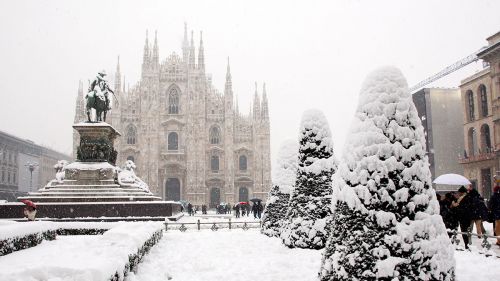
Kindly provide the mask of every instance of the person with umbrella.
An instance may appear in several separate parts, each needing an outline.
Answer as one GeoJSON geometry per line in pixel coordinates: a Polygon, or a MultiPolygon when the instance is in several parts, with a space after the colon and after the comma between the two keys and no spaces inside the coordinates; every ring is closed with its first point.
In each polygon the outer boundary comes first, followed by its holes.
{"type": "MultiPolygon", "coordinates": [[[[468,232],[470,226],[472,221],[470,211],[472,207],[472,201],[469,195],[465,186],[461,186],[458,190],[457,200],[452,203],[451,208],[455,211],[462,232],[468,232]]],[[[462,234],[463,240],[465,245],[465,249],[468,249],[469,240],[469,236],[466,234],[462,234]]]]}
{"type": "Polygon", "coordinates": [[[36,204],[29,200],[21,200],[26,206],[23,211],[24,215],[28,218],[28,221],[35,221],[36,214],[37,212],[37,208],[36,204]]]}

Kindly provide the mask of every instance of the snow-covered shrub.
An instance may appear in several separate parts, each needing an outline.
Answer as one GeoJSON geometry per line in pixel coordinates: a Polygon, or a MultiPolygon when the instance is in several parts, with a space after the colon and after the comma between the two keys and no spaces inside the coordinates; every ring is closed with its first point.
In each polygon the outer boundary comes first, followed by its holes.
{"type": "Polygon", "coordinates": [[[145,191],[150,192],[149,187],[146,183],[136,176],[134,169],[136,168],[136,166],[134,162],[130,160],[127,160],[125,164],[123,169],[116,169],[116,170],[118,174],[117,179],[118,177],[118,183],[123,186],[131,186],[138,187],[144,190],[145,191]]]}
{"type": "Polygon", "coordinates": [[[331,183],[332,174],[336,171],[337,163],[334,154],[330,128],[324,114],[318,110],[309,110],[303,113],[300,129],[298,159],[298,167],[295,184],[288,206],[286,218],[281,234],[282,242],[289,247],[294,247],[319,249],[324,247],[328,236],[328,227],[332,218],[331,209],[331,196],[332,192],[331,183]]]}
{"type": "Polygon", "coordinates": [[[391,67],[385,67],[371,73],[364,82],[357,111],[347,140],[343,156],[343,161],[333,179],[334,200],[334,214],[331,232],[323,257],[319,278],[323,280],[454,280],[454,263],[453,248],[446,233],[445,227],[439,214],[439,206],[431,182],[428,160],[425,154],[425,141],[424,132],[404,77],[398,69],[391,67]]]}
{"type": "Polygon", "coordinates": [[[65,176],[65,167],[69,164],[68,161],[64,160],[59,160],[54,166],[55,172],[56,170],[56,174],[55,178],[58,183],[63,183],[65,176]]]}
{"type": "Polygon", "coordinates": [[[287,208],[290,195],[292,189],[295,181],[298,164],[297,165],[298,143],[296,140],[285,140],[282,144],[278,153],[276,163],[273,170],[273,182],[274,184],[269,193],[262,219],[262,225],[261,232],[266,235],[271,236],[280,236],[280,230],[286,217],[287,208]]]}

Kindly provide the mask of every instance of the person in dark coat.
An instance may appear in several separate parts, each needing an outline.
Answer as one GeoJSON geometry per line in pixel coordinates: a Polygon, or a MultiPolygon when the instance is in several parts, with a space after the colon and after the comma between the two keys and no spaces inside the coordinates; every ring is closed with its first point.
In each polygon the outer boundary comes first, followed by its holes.
{"type": "Polygon", "coordinates": [[[457,228],[458,226],[458,222],[455,217],[454,211],[451,209],[451,205],[454,199],[452,194],[450,193],[449,193],[445,195],[441,195],[437,194],[440,206],[440,215],[441,215],[446,228],[452,230],[457,228]]]}
{"type": "Polygon", "coordinates": [[[476,189],[470,189],[468,193],[471,200],[472,205],[471,212],[471,229],[475,223],[477,233],[480,239],[484,231],[484,227],[482,222],[488,218],[488,210],[485,204],[484,200],[480,195],[476,189]]]}
{"type": "Polygon", "coordinates": [[[188,203],[187,208],[187,209],[189,216],[192,216],[193,214],[193,207],[191,203],[188,203]]]}
{"type": "MultiPolygon", "coordinates": [[[[472,201],[469,195],[465,186],[461,186],[458,190],[456,199],[451,206],[455,213],[459,222],[461,232],[466,232],[470,229],[472,218],[471,220],[471,215],[470,211],[472,207],[472,201]]],[[[462,236],[466,249],[468,249],[469,242],[469,238],[467,234],[462,234],[462,236]]]]}
{"type": "Polygon", "coordinates": [[[239,218],[240,216],[240,205],[235,205],[234,210],[235,210],[235,214],[236,218],[239,218]]]}
{"type": "Polygon", "coordinates": [[[257,202],[257,206],[256,210],[257,212],[257,216],[260,220],[262,212],[263,211],[263,207],[260,201],[257,202]]]}
{"type": "MultiPolygon", "coordinates": [[[[493,219],[495,232],[495,236],[500,236],[500,186],[496,185],[493,191],[494,192],[490,199],[489,204],[491,215],[493,219]]],[[[497,240],[496,245],[500,246],[500,238],[497,238],[497,240]]]]}

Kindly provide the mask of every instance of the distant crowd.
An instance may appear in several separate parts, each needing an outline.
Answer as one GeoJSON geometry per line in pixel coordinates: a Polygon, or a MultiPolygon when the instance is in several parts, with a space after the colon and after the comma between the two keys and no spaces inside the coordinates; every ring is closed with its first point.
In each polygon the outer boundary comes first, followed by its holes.
{"type": "MultiPolygon", "coordinates": [[[[493,234],[500,237],[500,186],[495,186],[493,194],[487,205],[476,189],[470,187],[461,186],[456,193],[447,193],[444,195],[438,195],[438,199],[440,204],[440,213],[447,229],[456,229],[460,226],[461,232],[471,232],[474,225],[479,236],[486,234],[486,230],[483,225],[484,221],[493,222],[493,234]]],[[[469,239],[469,235],[462,235],[466,250],[468,249],[469,239]]],[[[497,239],[496,245],[500,246],[500,239],[497,239]]]]}
{"type": "MultiPolygon", "coordinates": [[[[240,202],[234,205],[228,203],[226,204],[220,204],[215,206],[216,214],[231,214],[234,212],[235,217],[238,218],[245,216],[249,216],[251,212],[254,217],[260,219],[265,206],[260,202],[262,201],[257,201],[252,204],[252,206],[250,202],[240,202]]],[[[202,214],[207,214],[207,209],[208,211],[207,205],[203,205],[199,206],[188,203],[186,207],[189,216],[193,216],[198,213],[201,208],[202,214]]]]}

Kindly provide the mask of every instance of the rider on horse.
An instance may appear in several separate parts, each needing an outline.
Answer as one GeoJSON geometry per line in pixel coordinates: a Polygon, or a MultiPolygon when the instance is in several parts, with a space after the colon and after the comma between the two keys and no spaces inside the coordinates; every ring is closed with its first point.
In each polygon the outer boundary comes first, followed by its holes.
{"type": "Polygon", "coordinates": [[[91,83],[89,87],[88,94],[89,95],[96,94],[95,87],[98,86],[101,93],[103,93],[105,97],[107,110],[111,110],[111,105],[110,101],[109,92],[114,93],[110,88],[107,81],[105,77],[107,75],[106,74],[105,70],[102,70],[91,83]]]}
{"type": "Polygon", "coordinates": [[[106,117],[107,111],[111,109],[110,94],[109,96],[110,91],[114,96],[114,92],[110,88],[105,78],[107,72],[103,71],[99,72],[95,79],[90,83],[87,95],[86,94],[87,106],[87,111],[88,121],[91,122],[90,113],[91,108],[94,108],[96,111],[96,121],[106,121],[106,117]],[[102,120],[101,113],[104,113],[104,120],[102,120]]]}

